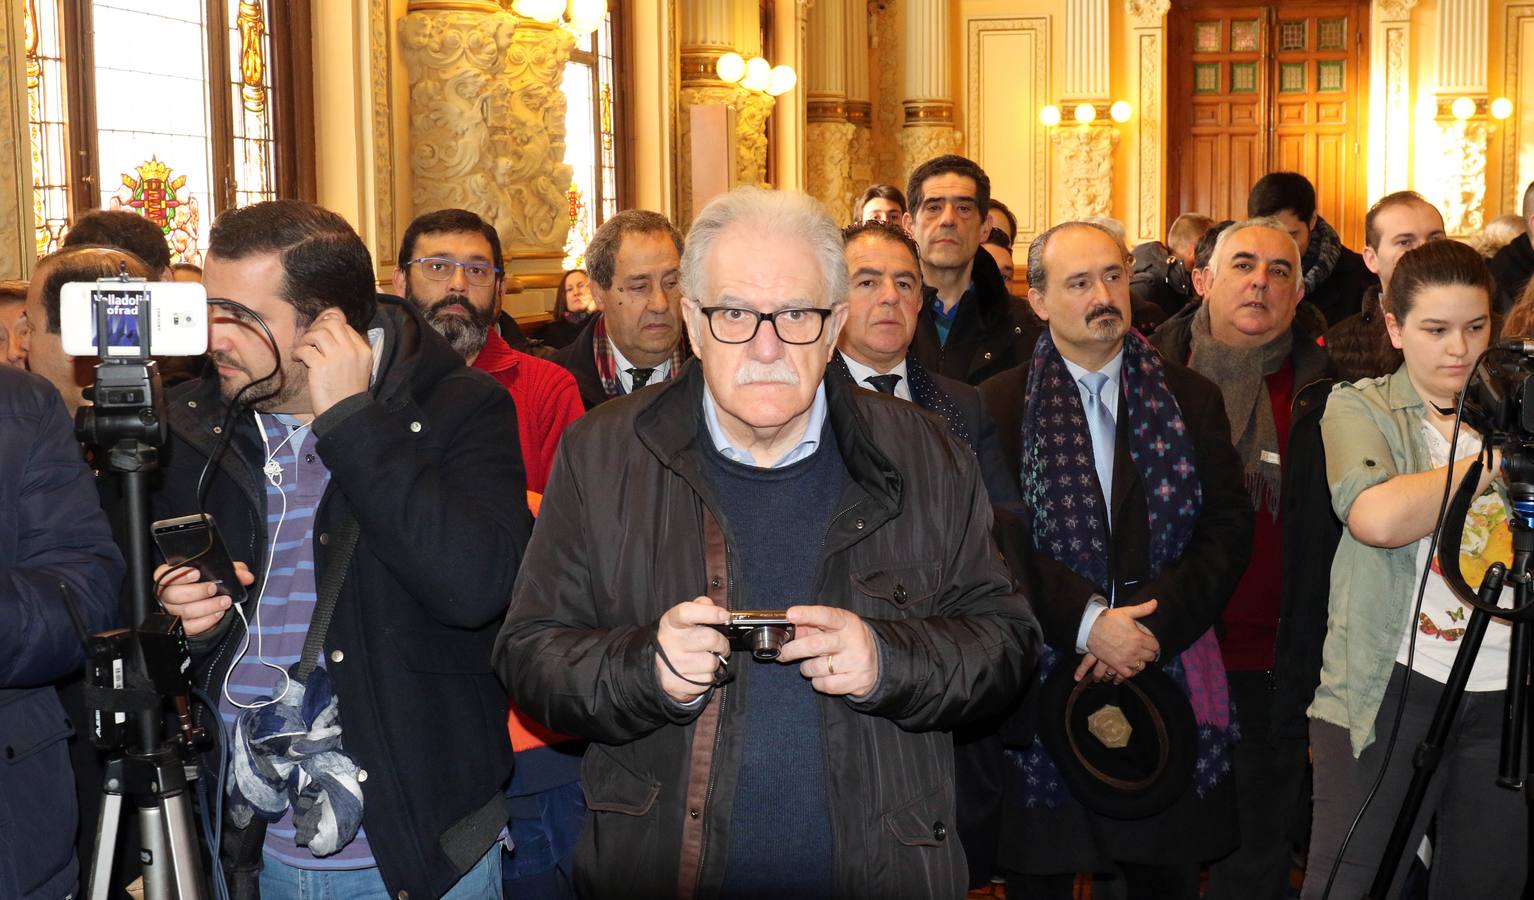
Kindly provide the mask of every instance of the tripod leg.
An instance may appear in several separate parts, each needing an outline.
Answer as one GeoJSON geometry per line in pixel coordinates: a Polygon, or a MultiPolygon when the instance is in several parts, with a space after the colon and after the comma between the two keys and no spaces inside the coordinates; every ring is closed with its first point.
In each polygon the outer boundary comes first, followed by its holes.
{"type": "Polygon", "coordinates": [[[203,878],[189,793],[185,790],[162,799],[167,841],[179,900],[206,900],[208,892],[203,878]]]}
{"type": "Polygon", "coordinates": [[[104,790],[96,831],[94,857],[87,897],[91,900],[107,900],[110,886],[115,853],[121,821],[122,794],[104,790]]]}
{"type": "MultiPolygon", "coordinates": [[[[1527,682],[1530,670],[1532,645],[1529,622],[1519,621],[1512,624],[1507,684],[1497,782],[1499,786],[1512,790],[1522,790],[1526,773],[1523,755],[1524,725],[1527,720],[1528,687],[1527,682]]],[[[1517,600],[1520,605],[1527,601],[1531,592],[1529,584],[1521,582],[1517,589],[1517,600]]]]}

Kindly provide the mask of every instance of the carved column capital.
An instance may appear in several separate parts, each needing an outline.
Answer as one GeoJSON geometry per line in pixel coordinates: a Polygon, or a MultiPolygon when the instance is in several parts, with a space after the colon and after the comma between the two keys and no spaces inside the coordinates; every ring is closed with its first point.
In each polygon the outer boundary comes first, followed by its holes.
{"type": "Polygon", "coordinates": [[[1163,26],[1166,15],[1172,6],[1170,0],[1127,0],[1126,7],[1135,26],[1143,28],[1163,26]]]}
{"type": "Polygon", "coordinates": [[[1435,183],[1437,195],[1427,194],[1442,212],[1447,234],[1452,237],[1466,236],[1480,232],[1485,224],[1484,208],[1486,187],[1488,124],[1482,119],[1461,120],[1452,118],[1438,121],[1442,178],[1435,183]]]}
{"type": "Polygon", "coordinates": [[[840,224],[849,221],[848,211],[853,188],[850,183],[851,145],[858,127],[844,120],[838,121],[810,121],[806,127],[806,181],[811,193],[824,205],[833,219],[840,224]]]}
{"type": "Polygon", "coordinates": [[[1091,124],[1060,127],[1051,130],[1050,139],[1057,149],[1057,164],[1061,172],[1060,209],[1056,222],[1110,214],[1112,208],[1113,176],[1113,154],[1119,140],[1118,129],[1113,125],[1091,124]]]}
{"type": "Polygon", "coordinates": [[[1373,7],[1379,14],[1380,18],[1388,20],[1409,18],[1411,12],[1417,4],[1418,0],[1375,0],[1373,7]]]}
{"type": "Polygon", "coordinates": [[[574,171],[563,163],[566,101],[559,84],[575,38],[567,30],[523,19],[501,10],[434,7],[410,12],[399,22],[399,35],[411,84],[412,169],[415,176],[413,202],[418,211],[451,206],[475,211],[495,226],[510,257],[539,258],[560,256],[570,228],[565,194],[574,171]]]}
{"type": "Polygon", "coordinates": [[[922,163],[937,156],[960,152],[963,145],[962,134],[949,123],[937,124],[908,124],[900,131],[899,140],[901,150],[903,171],[910,172],[922,163]]]}

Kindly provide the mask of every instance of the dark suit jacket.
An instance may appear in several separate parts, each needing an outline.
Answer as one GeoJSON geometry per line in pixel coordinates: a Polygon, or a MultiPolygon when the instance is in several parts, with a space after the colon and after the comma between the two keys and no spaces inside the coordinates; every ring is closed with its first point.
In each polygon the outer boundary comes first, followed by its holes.
{"type": "MultiPolygon", "coordinates": [[[[950,378],[925,372],[933,381],[953,402],[969,436],[968,445],[975,454],[979,463],[983,480],[993,505],[1007,505],[1019,503],[1021,499],[1017,480],[1008,472],[996,434],[994,420],[986,409],[978,389],[950,378]]],[[[827,378],[836,378],[846,383],[854,383],[838,351],[827,371],[827,378]]],[[[922,365],[913,356],[907,356],[907,371],[922,365]]],[[[917,405],[931,412],[937,412],[916,399],[917,405]]],[[[860,388],[868,389],[868,385],[858,384],[860,388]]],[[[950,426],[950,433],[958,437],[950,426]]]]}
{"type": "Polygon", "coordinates": [[[931,373],[974,385],[1027,359],[1044,327],[1024,301],[1010,294],[993,257],[982,249],[975,254],[972,271],[973,290],[961,300],[946,344],[939,341],[931,305],[936,295],[934,288],[924,288],[923,302],[910,352],[931,373]]]}
{"type": "MultiPolygon", "coordinates": [[[[1213,382],[1175,362],[1164,362],[1168,386],[1178,402],[1194,449],[1203,498],[1200,518],[1184,554],[1153,578],[1149,570],[1148,510],[1143,483],[1129,453],[1128,417],[1120,400],[1111,515],[1110,570],[1116,583],[1117,605],[1136,605],[1153,598],[1159,600],[1157,611],[1140,620],[1159,640],[1164,658],[1180,653],[1216,622],[1246,566],[1251,550],[1253,515],[1240,460],[1232,446],[1223,401],[1213,382]]],[[[1003,545],[1019,548],[1008,561],[1035,607],[1047,643],[1074,655],[1078,628],[1087,603],[1098,591],[1090,582],[1040,552],[1029,552],[1033,545],[1028,517],[1021,515],[1009,523],[998,522],[998,529],[1018,529],[1003,545]]],[[[996,423],[1005,462],[1015,483],[1019,477],[1022,423],[1029,366],[1021,365],[986,382],[979,390],[996,423]]]]}
{"type": "Polygon", "coordinates": [[[571,344],[552,353],[549,359],[565,368],[574,376],[583,402],[587,411],[611,398],[607,394],[597,370],[594,353],[594,327],[599,318],[600,314],[591,317],[571,344]]]}

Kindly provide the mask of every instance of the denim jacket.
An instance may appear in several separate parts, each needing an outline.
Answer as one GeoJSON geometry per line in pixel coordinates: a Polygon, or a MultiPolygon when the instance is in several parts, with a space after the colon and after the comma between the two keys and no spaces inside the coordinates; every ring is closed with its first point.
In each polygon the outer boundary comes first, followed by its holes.
{"type": "MultiPolygon", "coordinates": [[[[1374,723],[1411,611],[1418,572],[1418,541],[1390,549],[1365,545],[1344,529],[1331,569],[1328,627],[1323,651],[1321,679],[1307,715],[1348,729],[1355,758],[1375,739],[1374,723]]],[[[1344,525],[1355,501],[1364,491],[1399,474],[1413,474],[1433,468],[1420,426],[1426,409],[1402,365],[1393,375],[1336,385],[1322,419],[1328,483],[1335,512],[1344,525]]]]}

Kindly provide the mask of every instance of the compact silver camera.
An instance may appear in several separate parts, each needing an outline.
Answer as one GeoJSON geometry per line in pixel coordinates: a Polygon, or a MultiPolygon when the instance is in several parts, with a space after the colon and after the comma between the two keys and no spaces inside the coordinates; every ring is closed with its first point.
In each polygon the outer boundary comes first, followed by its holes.
{"type": "Polygon", "coordinates": [[[732,649],[749,650],[754,658],[760,661],[772,661],[778,658],[782,645],[794,639],[795,627],[786,617],[786,610],[740,610],[730,612],[730,619],[726,624],[710,626],[723,634],[729,639],[732,649]]]}

